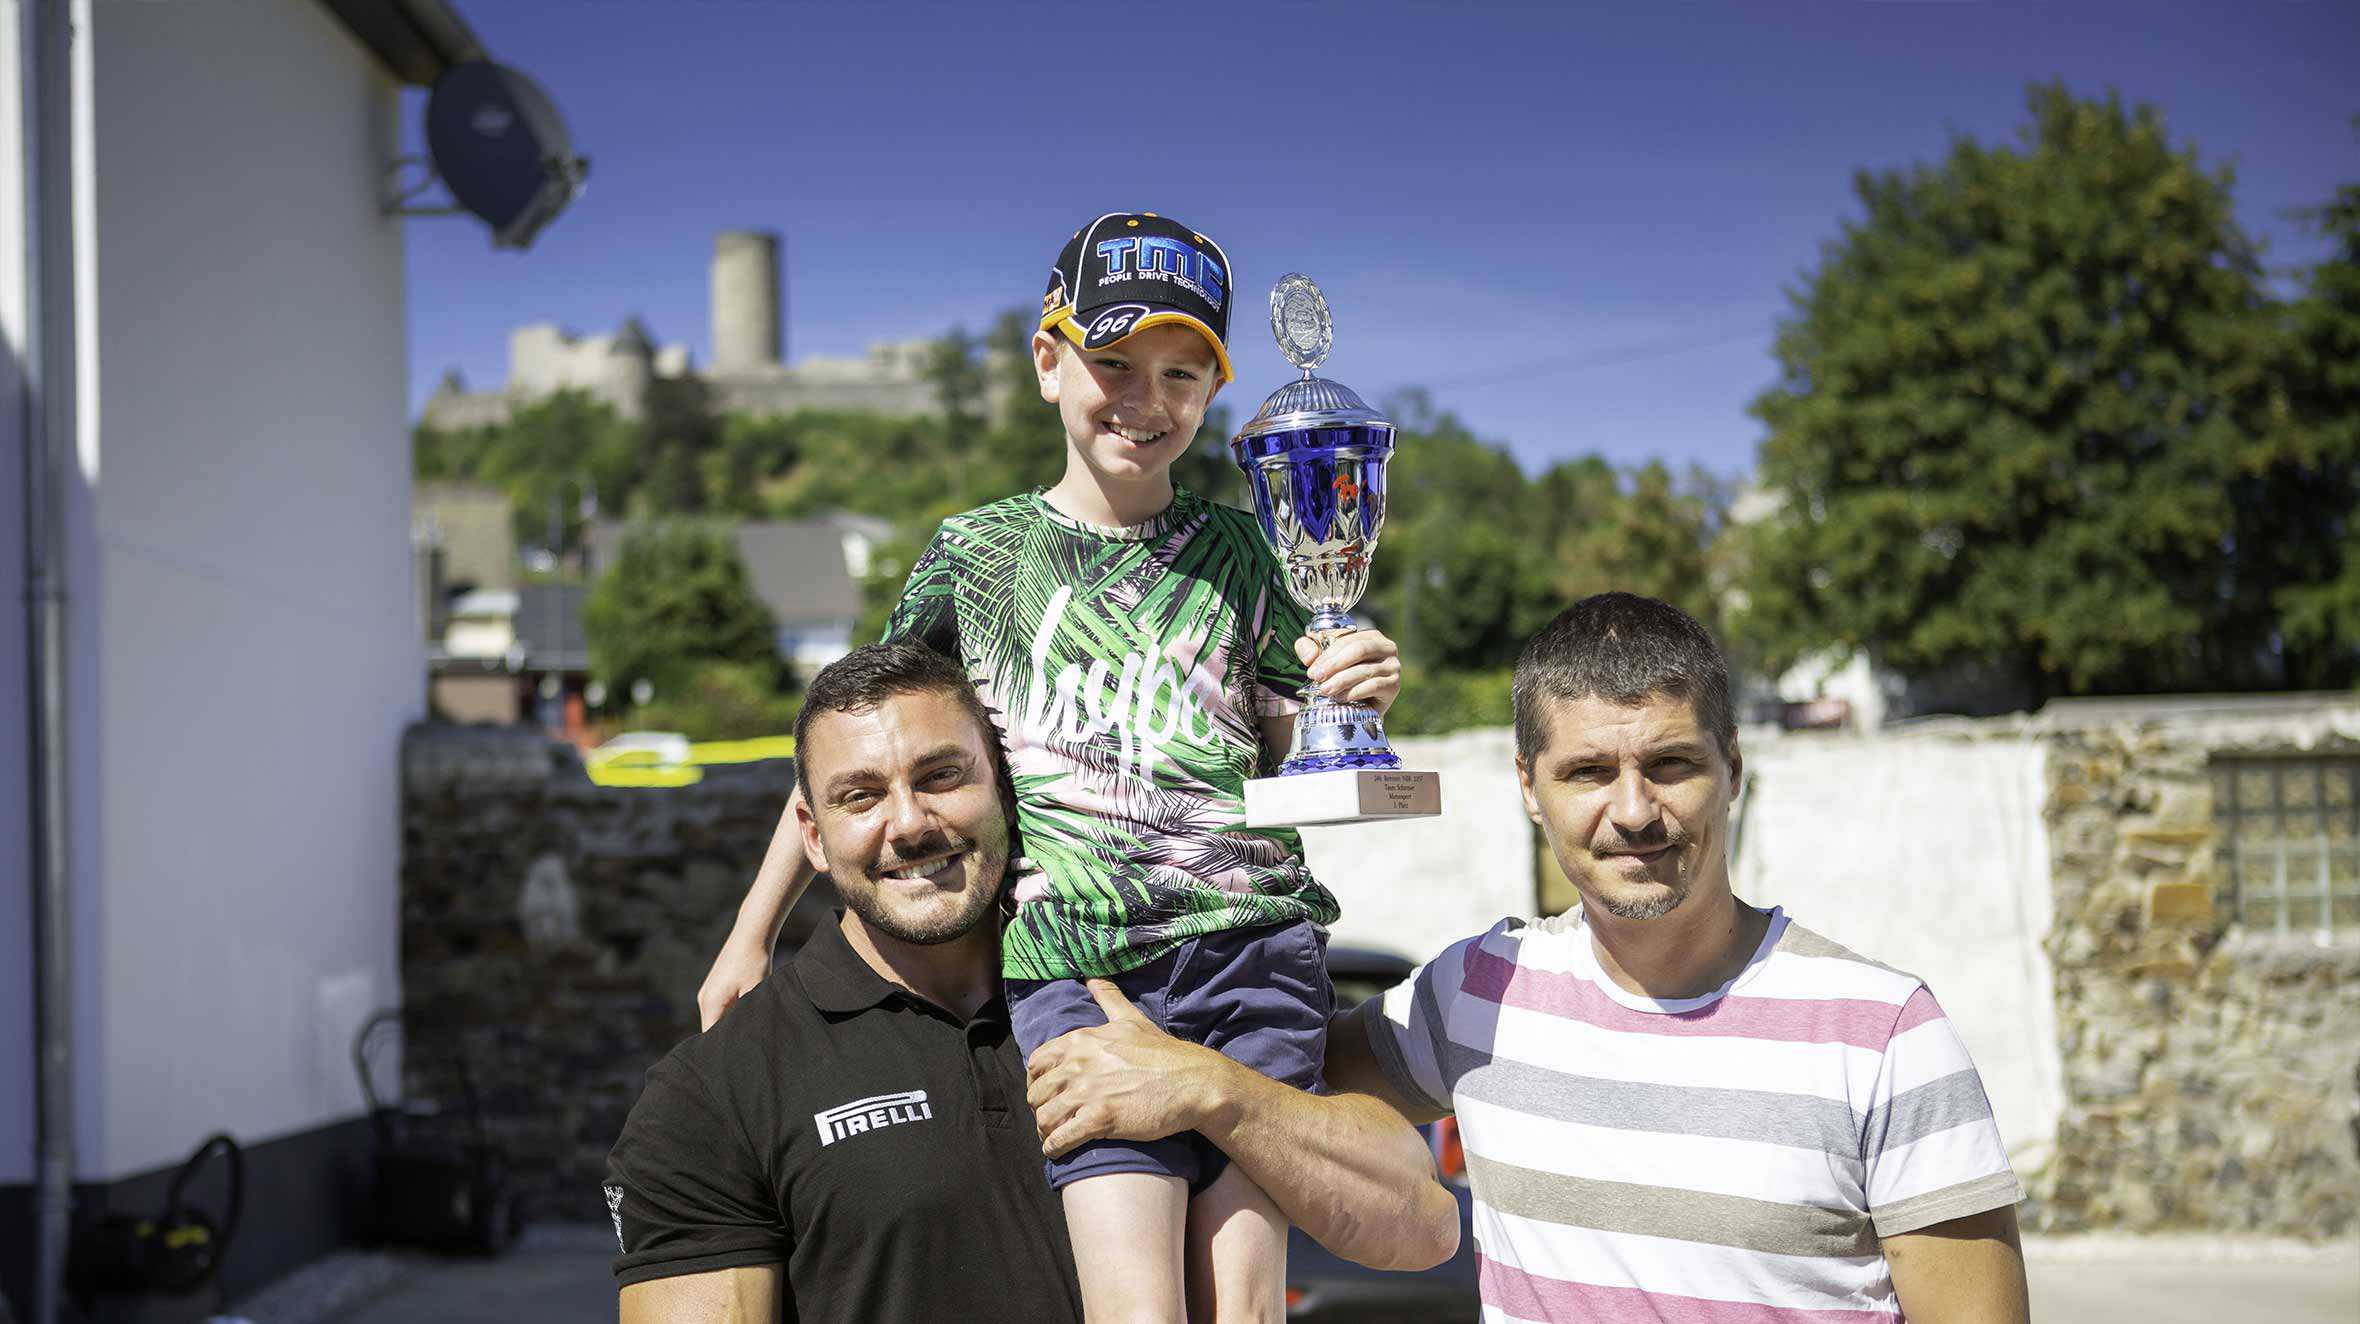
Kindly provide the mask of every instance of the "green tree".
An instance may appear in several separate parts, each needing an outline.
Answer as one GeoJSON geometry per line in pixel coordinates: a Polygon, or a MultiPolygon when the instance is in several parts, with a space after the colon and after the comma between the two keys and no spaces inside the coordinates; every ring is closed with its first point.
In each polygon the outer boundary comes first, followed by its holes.
{"type": "Polygon", "coordinates": [[[2078,99],[2051,84],[2033,88],[2020,146],[1993,149],[1961,136],[1940,165],[1856,176],[1861,215],[1824,249],[1776,336],[1780,378],[1752,406],[1770,430],[1761,450],[1762,479],[1784,506],[1751,536],[1744,633],[1774,666],[1833,644],[1851,645],[1908,674],[1979,665],[2017,676],[2034,694],[2273,684],[2270,618],[2252,608],[2270,575],[2251,553],[2268,536],[2269,512],[2239,508],[2239,481],[2278,470],[2291,456],[2283,396],[2273,388],[2281,338],[2263,289],[2255,247],[2232,219],[2230,172],[2202,170],[2192,148],[2174,148],[2152,108],[2078,99]]]}
{"type": "Polygon", "coordinates": [[[956,326],[929,346],[922,372],[932,391],[944,425],[945,440],[957,463],[970,456],[981,426],[986,384],[984,342],[970,335],[963,326],[956,326]]]}
{"type": "Polygon", "coordinates": [[[591,589],[583,610],[593,672],[626,699],[636,681],[648,680],[661,698],[677,695],[700,666],[718,663],[746,667],[772,692],[783,691],[785,678],[769,613],[756,595],[726,527],[705,521],[673,520],[634,524],[623,537],[615,561],[591,589]]]}
{"type": "Polygon", "coordinates": [[[763,667],[724,662],[707,662],[691,666],[673,691],[660,694],[634,713],[634,724],[641,729],[679,732],[694,741],[742,739],[791,733],[801,704],[798,697],[777,693],[763,667]]]}
{"type": "Polygon", "coordinates": [[[2334,557],[2311,568],[2305,580],[2278,588],[2276,599],[2298,684],[2351,684],[2360,659],[2360,184],[2349,184],[2309,217],[2331,244],[2331,254],[2310,272],[2307,294],[2291,309],[2295,363],[2291,408],[2302,427],[2305,448],[2291,492],[2279,494],[2314,527],[2296,550],[2307,553],[2325,544],[2334,557]]]}

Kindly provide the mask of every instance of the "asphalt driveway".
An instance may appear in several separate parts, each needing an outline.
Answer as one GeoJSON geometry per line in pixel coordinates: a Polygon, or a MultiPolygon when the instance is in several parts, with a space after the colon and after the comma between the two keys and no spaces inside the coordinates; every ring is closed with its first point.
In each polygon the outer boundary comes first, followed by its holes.
{"type": "MultiPolygon", "coordinates": [[[[2224,1320],[2265,1320],[2273,1324],[2353,1324],[2360,1319],[2360,1244],[2318,1247],[2282,1243],[2172,1237],[2036,1240],[2027,1246],[2035,1320],[2078,1324],[2217,1324],[2224,1320]]],[[[546,1226],[530,1229],[516,1251],[497,1261],[455,1260],[377,1253],[348,1253],[314,1264],[242,1304],[238,1313],[254,1324],[490,1324],[613,1319],[616,1296],[609,1270],[613,1247],[608,1228],[588,1226],[546,1226]]]]}

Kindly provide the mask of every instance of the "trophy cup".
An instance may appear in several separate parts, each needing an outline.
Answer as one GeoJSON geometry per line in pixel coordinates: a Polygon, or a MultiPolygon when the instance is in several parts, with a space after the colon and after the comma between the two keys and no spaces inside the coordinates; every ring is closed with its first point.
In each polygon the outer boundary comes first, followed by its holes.
{"type": "MultiPolygon", "coordinates": [[[[1281,351],[1303,374],[1271,394],[1230,445],[1250,484],[1259,523],[1283,564],[1287,589],[1312,615],[1306,631],[1317,641],[1354,628],[1348,611],[1363,595],[1385,513],[1385,466],[1394,446],[1394,427],[1345,386],[1314,375],[1332,346],[1332,319],[1323,295],[1309,277],[1289,273],[1271,291],[1271,326],[1281,351]]],[[[1385,739],[1376,707],[1329,698],[1312,687],[1295,722],[1293,751],[1275,776],[1245,782],[1246,823],[1250,827],[1338,824],[1435,815],[1440,812],[1439,776],[1431,771],[1405,771],[1385,739]]]]}

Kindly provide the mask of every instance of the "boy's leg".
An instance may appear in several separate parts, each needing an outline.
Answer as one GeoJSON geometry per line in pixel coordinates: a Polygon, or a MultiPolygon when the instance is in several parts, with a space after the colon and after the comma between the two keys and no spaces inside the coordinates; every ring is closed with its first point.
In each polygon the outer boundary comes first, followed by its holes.
{"type": "Polygon", "coordinates": [[[1193,1220],[1185,1182],[1179,1177],[1145,1172],[1111,1172],[1074,1181],[1060,1189],[1087,1324],[1178,1324],[1189,1316],[1184,1301],[1183,1251],[1193,1220]]]}
{"type": "MultiPolygon", "coordinates": [[[[1061,1197],[1087,1324],[1181,1324],[1184,1319],[1184,1260],[1190,1184],[1200,1179],[1201,1143],[1189,1136],[1142,1142],[1098,1140],[1046,1163],[1048,1179],[1061,1197]]],[[[1042,1044],[1066,1031],[1103,1024],[1106,1016],[1080,980],[1031,981],[1008,979],[1002,982],[1016,1039],[1028,1058],[1042,1044]]],[[[1152,1020],[1160,1020],[1175,956],[1114,977],[1114,982],[1152,1020]]]]}
{"type": "Polygon", "coordinates": [[[1233,1164],[1187,1206],[1186,1295],[1189,1324],[1268,1324],[1283,1319],[1288,1222],[1268,1196],[1233,1164]]]}

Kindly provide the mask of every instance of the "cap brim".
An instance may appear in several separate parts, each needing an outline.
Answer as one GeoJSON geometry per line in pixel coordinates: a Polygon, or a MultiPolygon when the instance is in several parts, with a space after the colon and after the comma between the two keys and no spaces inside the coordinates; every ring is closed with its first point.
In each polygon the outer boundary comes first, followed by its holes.
{"type": "Polygon", "coordinates": [[[1218,337],[1204,321],[1190,314],[1174,310],[1153,311],[1132,323],[1123,334],[1097,344],[1090,344],[1069,305],[1044,318],[1044,327],[1053,326],[1078,347],[1091,350],[1105,349],[1117,345],[1150,327],[1166,324],[1181,324],[1196,330],[1214,351],[1219,380],[1224,384],[1234,380],[1234,372],[1225,348],[1218,337]]]}

